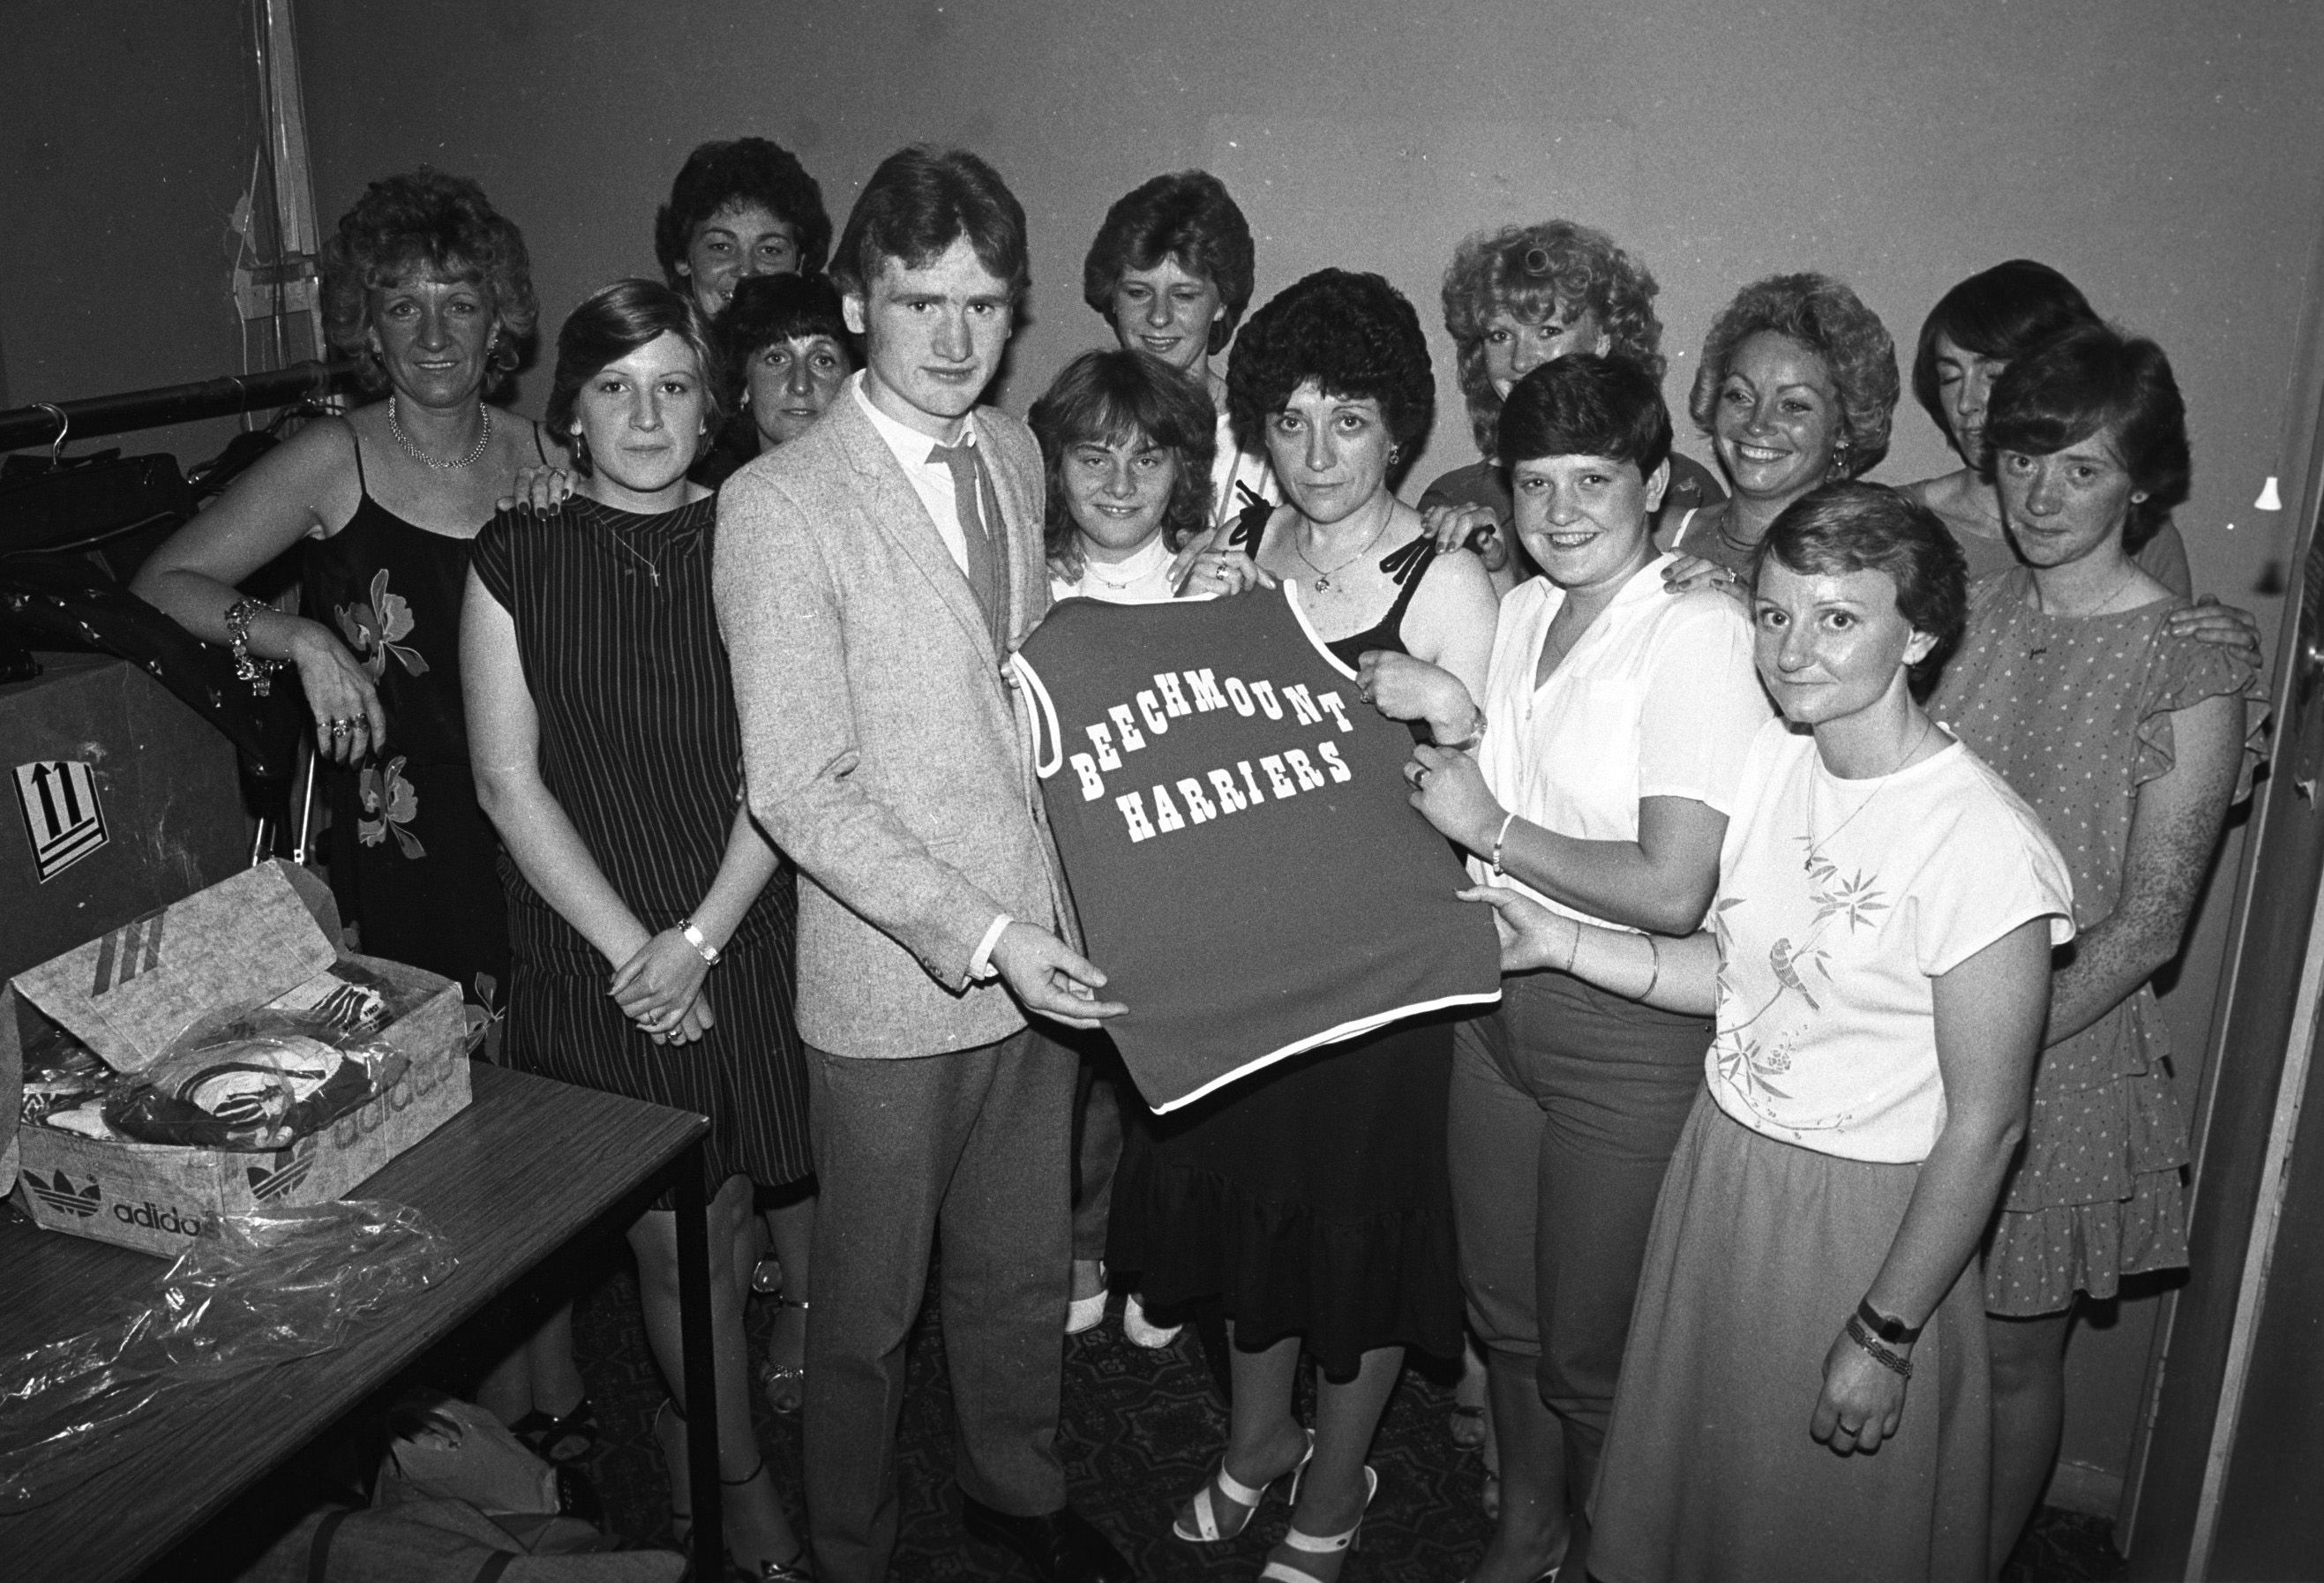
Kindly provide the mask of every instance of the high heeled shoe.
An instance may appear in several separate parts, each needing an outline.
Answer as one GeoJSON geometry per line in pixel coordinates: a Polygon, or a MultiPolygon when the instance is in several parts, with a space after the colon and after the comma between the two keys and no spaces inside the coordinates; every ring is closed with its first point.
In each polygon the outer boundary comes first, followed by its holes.
{"type": "MultiPolygon", "coordinates": [[[[1355,1524],[1342,1532],[1332,1535],[1310,1535],[1293,1525],[1273,1550],[1259,1576],[1259,1583],[1336,1583],[1346,1553],[1357,1544],[1363,1521],[1360,1513],[1355,1524]],[[1303,1556],[1334,1558],[1328,1576],[1292,1564],[1294,1559],[1303,1556]]],[[[1367,1492],[1363,1507],[1367,1512],[1379,1485],[1377,1470],[1366,1466],[1367,1492]]]]}
{"type": "MultiPolygon", "coordinates": [[[[690,1504],[680,1504],[681,1498],[690,1499],[690,1485],[679,1456],[672,1456],[661,1430],[661,1415],[665,1412],[681,1426],[676,1441],[682,1454],[685,1444],[685,1414],[673,1400],[665,1399],[656,1413],[651,1430],[663,1450],[671,1486],[671,1532],[677,1549],[689,1552],[693,1522],[690,1504]]],[[[743,1562],[728,1554],[724,1556],[726,1583],[816,1583],[812,1559],[802,1538],[798,1553],[788,1562],[762,1559],[755,1563],[743,1562]]],[[[722,1487],[736,1488],[750,1485],[767,1471],[764,1455],[751,1471],[739,1478],[718,1477],[722,1487]]]]}
{"type": "Polygon", "coordinates": [[[1298,1481],[1314,1453],[1314,1430],[1305,1430],[1306,1447],[1295,1467],[1259,1486],[1246,1486],[1227,1472],[1223,1453],[1216,1467],[1174,1521],[1172,1531],[1176,1537],[1192,1543],[1216,1543],[1232,1540],[1246,1530],[1272,1486],[1288,1477],[1294,1501],[1298,1481]],[[1218,1507],[1222,1497],[1232,1510],[1222,1522],[1218,1507]],[[1187,1519],[1190,1514],[1194,1521],[1190,1529],[1187,1519]]]}
{"type": "MultiPolygon", "coordinates": [[[[805,1366],[803,1355],[800,1363],[795,1365],[778,1365],[770,1355],[761,1363],[757,1378],[770,1411],[785,1416],[799,1413],[803,1405],[805,1366]]],[[[796,1309],[804,1315],[812,1306],[808,1300],[793,1300],[779,1292],[774,1294],[779,1320],[781,1309],[796,1309]]]]}

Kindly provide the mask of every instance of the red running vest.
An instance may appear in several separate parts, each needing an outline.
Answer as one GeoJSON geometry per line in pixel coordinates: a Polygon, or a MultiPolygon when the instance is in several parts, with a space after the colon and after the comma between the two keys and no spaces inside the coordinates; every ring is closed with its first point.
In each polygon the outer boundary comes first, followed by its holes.
{"type": "Polygon", "coordinates": [[[1402,773],[1413,737],[1358,699],[1355,677],[1314,635],[1287,584],[1282,593],[1131,606],[1073,597],[1054,607],[1012,662],[1036,719],[1045,802],[1091,958],[1109,975],[1103,995],[1130,1008],[1106,1025],[1148,1106],[1167,1113],[1287,1056],[1442,1007],[1499,1000],[1499,944],[1489,909],[1454,898],[1469,879],[1445,841],[1409,803],[1402,773]]]}

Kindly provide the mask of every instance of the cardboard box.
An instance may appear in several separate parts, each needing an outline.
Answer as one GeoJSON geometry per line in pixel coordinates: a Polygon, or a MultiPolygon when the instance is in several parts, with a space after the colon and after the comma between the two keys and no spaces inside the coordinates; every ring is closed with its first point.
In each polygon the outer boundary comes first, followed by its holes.
{"type": "Polygon", "coordinates": [[[173,1257],[218,1215],[341,1198],[470,1101],[466,1017],[456,986],[417,968],[339,951],[337,914],[327,890],[303,869],[272,861],[249,869],[16,976],[0,993],[0,1090],[20,1086],[23,1041],[43,1016],[66,1029],[121,1072],[145,1070],[183,1037],[278,999],[343,960],[358,964],[387,981],[400,1014],[374,1036],[407,1055],[410,1067],[390,1090],[280,1152],[250,1153],[90,1139],[36,1125],[22,1128],[19,1202],[40,1226],[173,1257]]]}

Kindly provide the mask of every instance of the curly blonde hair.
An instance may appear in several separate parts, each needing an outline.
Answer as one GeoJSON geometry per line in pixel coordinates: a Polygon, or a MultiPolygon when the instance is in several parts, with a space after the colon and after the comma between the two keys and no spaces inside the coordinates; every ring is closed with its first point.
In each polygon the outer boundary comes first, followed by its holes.
{"type": "Polygon", "coordinates": [[[357,381],[372,393],[385,389],[388,378],[367,353],[370,290],[421,278],[478,282],[488,292],[502,333],[489,358],[497,382],[528,361],[539,313],[525,245],[517,226],[496,212],[475,181],[424,167],[371,183],[321,248],[320,310],[327,339],[336,352],[362,359],[357,381]]]}
{"type": "Polygon", "coordinates": [[[1771,331],[1802,344],[1822,360],[1838,393],[1840,426],[1832,477],[1854,479],[1872,468],[1886,455],[1901,382],[1895,344],[1881,320],[1842,282],[1817,273],[1768,276],[1744,287],[1715,319],[1707,336],[1689,400],[1689,415],[1706,437],[1713,432],[1717,397],[1735,351],[1754,334],[1771,331]]]}
{"type": "Polygon", "coordinates": [[[1566,308],[1592,313],[1609,339],[1606,350],[1640,365],[1659,384],[1666,366],[1658,347],[1663,327],[1653,309],[1659,287],[1648,270],[1603,232],[1563,218],[1471,235],[1460,245],[1443,281],[1442,298],[1445,328],[1456,344],[1458,376],[1479,450],[1492,457],[1502,402],[1486,371],[1485,338],[1490,319],[1504,310],[1523,322],[1538,322],[1566,308]]]}

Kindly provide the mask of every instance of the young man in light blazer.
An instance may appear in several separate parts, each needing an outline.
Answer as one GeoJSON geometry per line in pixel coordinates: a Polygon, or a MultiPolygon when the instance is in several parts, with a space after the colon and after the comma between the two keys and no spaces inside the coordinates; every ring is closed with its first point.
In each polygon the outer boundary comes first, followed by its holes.
{"type": "Polygon", "coordinates": [[[941,1241],[942,1320],[957,1421],[956,1465],[971,1534],[1019,1551],[1042,1579],[1095,1583],[1130,1576],[1111,1544],[1068,1507],[1056,1443],[1070,1254],[1069,1150],[1074,1057],[1028,1028],[1028,1012],[1084,1027],[1122,1009],[1096,997],[1105,977],[1080,956],[1005,660],[1046,610],[1042,465],[1029,430],[977,399],[995,375],[1028,275],[1023,210],[996,173],[973,153],[914,146],[883,162],[857,201],[831,266],[850,329],[864,337],[866,366],[810,430],[737,473],[721,491],[715,596],[737,688],[751,810],[801,871],[798,1021],[807,1046],[819,1191],[804,1391],[806,1489],[815,1560],[823,1583],[876,1583],[885,1577],[899,1526],[893,1445],[904,1387],[906,1336],[921,1303],[931,1241],[941,1241]]]}

